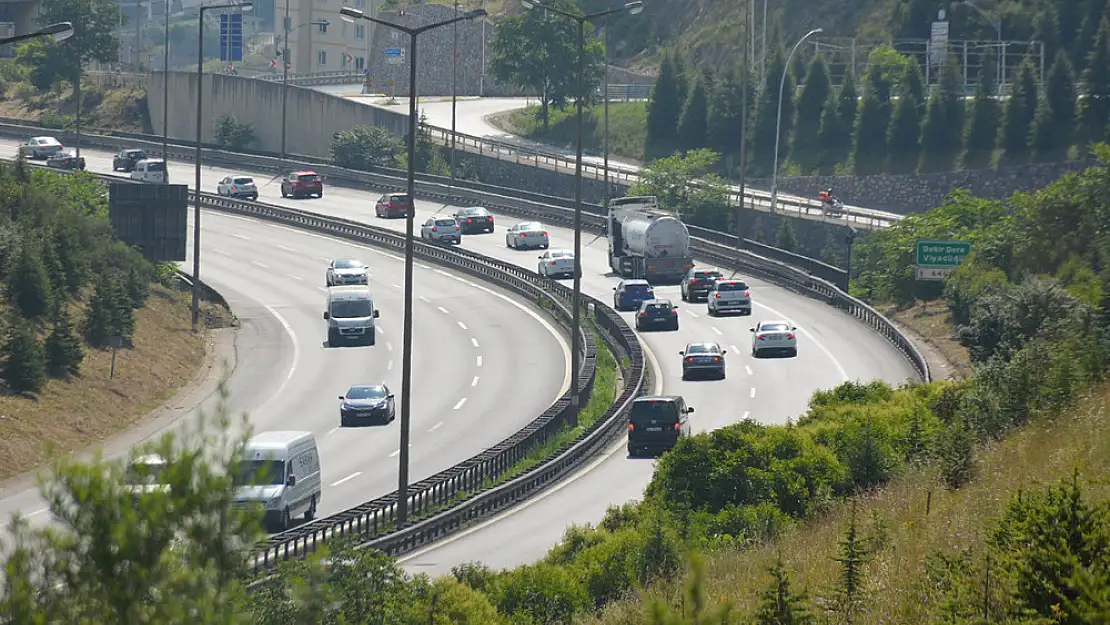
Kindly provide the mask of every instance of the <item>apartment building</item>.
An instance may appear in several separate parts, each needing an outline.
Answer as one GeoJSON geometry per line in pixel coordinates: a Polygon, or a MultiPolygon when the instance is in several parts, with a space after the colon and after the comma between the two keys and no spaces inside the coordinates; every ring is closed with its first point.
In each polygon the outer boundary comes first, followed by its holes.
{"type": "Polygon", "coordinates": [[[260,25],[270,22],[266,15],[272,12],[275,28],[272,34],[273,47],[276,57],[282,50],[286,10],[288,14],[290,60],[292,64],[290,71],[296,73],[307,73],[327,71],[345,71],[362,72],[366,67],[372,32],[370,22],[350,23],[341,20],[340,11],[345,5],[371,13],[382,0],[264,0],[254,6],[264,11],[258,15],[260,25]]]}

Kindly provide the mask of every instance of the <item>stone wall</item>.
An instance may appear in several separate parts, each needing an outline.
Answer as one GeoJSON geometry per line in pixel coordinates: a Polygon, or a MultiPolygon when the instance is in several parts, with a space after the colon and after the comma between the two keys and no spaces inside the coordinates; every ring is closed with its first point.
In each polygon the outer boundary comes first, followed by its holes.
{"type": "MultiPolygon", "coordinates": [[[[1031,192],[1046,186],[1065,174],[1081,171],[1095,163],[1092,159],[1061,163],[1051,163],[994,169],[970,170],[931,174],[880,175],[860,176],[817,176],[779,177],[778,185],[781,192],[810,197],[816,197],[820,190],[832,187],[835,194],[847,204],[902,214],[925,212],[942,204],[950,191],[957,188],[964,189],[976,196],[1001,200],[1016,192],[1031,192]]],[[[747,183],[754,188],[771,189],[771,179],[752,179],[747,183]]]]}

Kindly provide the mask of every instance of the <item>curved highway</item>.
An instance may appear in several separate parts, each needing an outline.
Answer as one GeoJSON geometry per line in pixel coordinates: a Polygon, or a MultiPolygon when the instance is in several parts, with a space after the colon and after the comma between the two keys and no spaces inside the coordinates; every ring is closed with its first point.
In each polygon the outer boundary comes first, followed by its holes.
{"type": "MultiPolygon", "coordinates": [[[[696,412],[691,418],[695,429],[705,432],[749,417],[764,423],[781,423],[804,412],[812,392],[853,379],[883,379],[897,384],[915,376],[913,369],[896,349],[858,320],[820,302],[759,280],[745,277],[753,289],[754,317],[712,318],[705,315],[705,305],[681,303],[677,286],[660,287],[656,293],[680,303],[680,331],[640,334],[651,361],[662,371],[656,392],[683,395],[696,412]],[[750,355],[750,328],[756,320],[777,318],[792,321],[799,329],[799,355],[789,359],[753,359],[750,355]],[[720,381],[682,381],[678,352],[690,341],[717,341],[728,350],[728,379],[720,381]]],[[[408,568],[433,574],[447,571],[452,564],[479,559],[496,568],[540,558],[561,536],[568,523],[599,521],[607,506],[638,498],[652,475],[652,460],[627,460],[620,440],[609,455],[596,460],[585,472],[499,517],[402,559],[408,568]]],[[[326,185],[324,199],[282,200],[276,183],[261,187],[261,200],[359,221],[400,231],[405,221],[374,219],[374,201],[383,190],[362,190],[326,185]]],[[[618,278],[609,274],[605,239],[587,233],[583,239],[583,291],[609,303],[618,278]]],[[[513,251],[504,246],[504,229],[520,220],[499,216],[494,234],[464,236],[463,247],[535,270],[539,251],[513,251]]],[[[83,149],[91,170],[110,170],[110,153],[83,149]]],[[[568,228],[548,228],[553,248],[571,248],[574,236],[568,228]]],[[[453,213],[455,208],[418,200],[417,224],[434,212],[453,213]]],[[[220,168],[204,169],[204,187],[210,191],[221,177],[235,172],[220,168]]],[[[192,165],[170,164],[173,180],[192,180],[192,165]]],[[[503,398],[513,395],[517,385],[496,390],[503,398]]],[[[382,313],[388,331],[389,318],[382,313]]],[[[256,177],[261,184],[269,178],[256,177]]]]}
{"type": "MultiPolygon", "coordinates": [[[[319,515],[331,514],[396,490],[399,419],[388,425],[339,428],[338,398],[351,384],[384,382],[400,394],[403,259],[386,252],[266,222],[209,211],[202,216],[202,278],[226,297],[243,324],[235,341],[238,366],[230,381],[230,409],[248,413],[254,430],[300,429],[314,432],[321,457],[324,489],[319,515]],[[330,259],[338,256],[357,256],[369,264],[376,306],[381,312],[377,345],[370,347],[327,347],[322,312],[325,298],[324,271],[330,259]]],[[[539,415],[569,386],[568,343],[546,318],[505,291],[420,263],[415,274],[413,367],[420,375],[414,384],[410,475],[414,482],[451,466],[503,440],[539,415]],[[523,386],[518,371],[534,375],[523,386]],[[507,391],[513,392],[513,402],[504,402],[507,391]]],[[[0,516],[20,511],[35,523],[46,522],[45,505],[31,484],[0,493],[0,516]]],[[[122,444],[107,454],[125,452],[122,444]]]]}

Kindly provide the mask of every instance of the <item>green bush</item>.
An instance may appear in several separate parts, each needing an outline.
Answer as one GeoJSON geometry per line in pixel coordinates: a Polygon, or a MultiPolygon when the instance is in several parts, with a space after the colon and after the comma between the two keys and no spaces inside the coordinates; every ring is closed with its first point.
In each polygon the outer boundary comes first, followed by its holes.
{"type": "Polygon", "coordinates": [[[404,145],[385,128],[374,126],[357,126],[351,130],[336,133],[331,142],[332,163],[340,167],[368,171],[378,167],[391,167],[395,159],[404,149],[404,145]]]}
{"type": "Polygon", "coordinates": [[[43,316],[50,312],[54,302],[53,288],[45,265],[43,261],[41,249],[38,245],[26,241],[22,246],[7,276],[7,293],[10,301],[24,318],[33,319],[43,316]]]}
{"type": "Polygon", "coordinates": [[[249,123],[241,123],[232,115],[223,114],[217,119],[214,130],[214,136],[216,143],[222,147],[232,150],[240,150],[250,147],[256,140],[254,127],[249,123]]]}
{"type": "Polygon", "coordinates": [[[16,393],[34,393],[40,391],[46,384],[46,357],[41,343],[38,338],[35,326],[28,322],[19,320],[13,323],[9,329],[3,348],[3,376],[9,389],[16,393]]]}
{"type": "Polygon", "coordinates": [[[45,341],[45,354],[47,366],[47,372],[51,377],[62,378],[79,374],[84,355],[84,350],[79,337],[75,335],[67,310],[61,309],[56,317],[52,331],[45,341]]]}
{"type": "Polygon", "coordinates": [[[570,623],[574,616],[589,604],[589,598],[584,588],[571,571],[566,568],[544,563],[520,566],[498,577],[486,592],[500,613],[508,616],[516,622],[522,617],[528,622],[540,624],[570,623]]]}

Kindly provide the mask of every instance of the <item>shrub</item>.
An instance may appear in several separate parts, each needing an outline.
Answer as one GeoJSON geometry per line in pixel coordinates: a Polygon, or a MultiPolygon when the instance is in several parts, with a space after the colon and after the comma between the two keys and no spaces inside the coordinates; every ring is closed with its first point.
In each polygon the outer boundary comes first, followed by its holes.
{"type": "Polygon", "coordinates": [[[241,150],[249,147],[256,139],[254,127],[248,123],[241,123],[232,115],[224,114],[217,119],[214,131],[214,137],[218,145],[233,150],[241,150]]]}
{"type": "Polygon", "coordinates": [[[13,323],[9,330],[3,349],[4,362],[3,367],[3,375],[10,390],[16,393],[33,393],[42,389],[46,384],[46,358],[34,324],[21,320],[13,323]]]}
{"type": "Polygon", "coordinates": [[[568,569],[545,563],[522,566],[507,572],[494,581],[487,593],[500,612],[515,619],[522,617],[530,618],[539,623],[570,623],[574,615],[588,605],[588,596],[577,578],[568,569]]]}
{"type": "Polygon", "coordinates": [[[331,142],[332,163],[340,167],[369,171],[377,167],[388,167],[403,149],[402,142],[397,139],[385,128],[374,126],[357,126],[351,130],[336,133],[331,142]]]}
{"type": "Polygon", "coordinates": [[[54,301],[52,286],[42,256],[41,248],[35,244],[26,241],[22,246],[13,266],[8,273],[7,288],[8,297],[23,316],[28,319],[34,319],[49,313],[54,301]]]}
{"type": "Polygon", "coordinates": [[[45,341],[45,352],[47,367],[47,371],[51,376],[60,378],[78,374],[84,357],[84,349],[78,337],[74,334],[69,316],[65,309],[61,309],[56,317],[52,331],[45,341]]]}
{"type": "Polygon", "coordinates": [[[103,273],[98,280],[94,293],[87,308],[83,334],[91,347],[107,347],[113,337],[119,336],[126,342],[130,340],[134,329],[134,322],[132,302],[125,289],[111,273],[103,273]]]}

